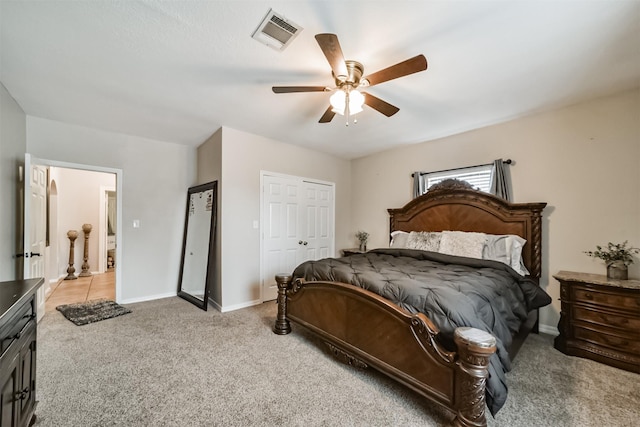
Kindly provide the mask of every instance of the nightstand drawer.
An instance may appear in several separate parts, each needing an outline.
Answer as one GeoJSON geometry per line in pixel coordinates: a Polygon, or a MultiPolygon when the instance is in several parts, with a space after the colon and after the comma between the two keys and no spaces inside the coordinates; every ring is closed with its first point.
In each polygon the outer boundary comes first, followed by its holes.
{"type": "Polygon", "coordinates": [[[640,296],[606,293],[591,290],[582,288],[573,289],[574,293],[574,301],[579,302],[589,303],[621,309],[631,309],[636,310],[640,309],[640,296]]]}
{"type": "Polygon", "coordinates": [[[596,331],[578,326],[575,326],[574,331],[574,338],[609,347],[627,353],[637,354],[640,353],[640,340],[636,339],[632,339],[622,336],[611,335],[607,333],[603,333],[602,331],[596,331]]]}
{"type": "Polygon", "coordinates": [[[573,319],[577,321],[584,321],[612,327],[619,328],[626,330],[633,330],[640,331],[640,316],[633,317],[607,313],[598,310],[594,310],[573,306],[573,319]]]}

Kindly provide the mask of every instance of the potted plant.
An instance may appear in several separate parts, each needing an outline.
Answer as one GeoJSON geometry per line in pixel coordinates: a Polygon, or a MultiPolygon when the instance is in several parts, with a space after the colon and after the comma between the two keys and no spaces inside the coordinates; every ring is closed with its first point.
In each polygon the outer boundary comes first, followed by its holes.
{"type": "Polygon", "coordinates": [[[609,242],[606,248],[604,248],[598,245],[595,251],[585,251],[585,254],[592,257],[602,259],[607,265],[607,277],[613,279],[624,280],[628,280],[628,265],[632,264],[634,261],[633,255],[640,253],[640,248],[631,247],[627,247],[628,241],[625,241],[620,244],[614,244],[609,242]]]}
{"type": "Polygon", "coordinates": [[[359,249],[362,251],[366,251],[366,246],[369,235],[369,233],[359,230],[361,231],[356,232],[356,236],[359,241],[359,249]]]}

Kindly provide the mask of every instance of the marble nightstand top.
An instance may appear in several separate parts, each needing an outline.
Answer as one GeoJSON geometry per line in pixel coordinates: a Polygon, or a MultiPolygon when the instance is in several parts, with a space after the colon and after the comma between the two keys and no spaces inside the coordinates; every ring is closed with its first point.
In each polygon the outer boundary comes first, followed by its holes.
{"type": "Polygon", "coordinates": [[[565,271],[561,271],[552,276],[559,280],[579,282],[588,284],[592,284],[615,287],[630,289],[635,290],[640,290],[640,280],[621,280],[609,279],[604,275],[588,273],[565,271]]]}

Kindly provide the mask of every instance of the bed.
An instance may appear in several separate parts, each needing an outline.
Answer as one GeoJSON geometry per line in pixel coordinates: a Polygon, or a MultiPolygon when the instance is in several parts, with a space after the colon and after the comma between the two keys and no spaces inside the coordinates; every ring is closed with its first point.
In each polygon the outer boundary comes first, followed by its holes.
{"type": "MultiPolygon", "coordinates": [[[[431,188],[428,193],[413,200],[400,209],[390,209],[390,232],[458,232],[518,236],[527,241],[521,249],[522,263],[529,274],[524,278],[512,268],[496,261],[486,261],[410,249],[378,249],[361,255],[303,263],[291,274],[280,274],[275,277],[278,285],[277,315],[273,332],[283,335],[291,332],[291,322],[301,325],[320,336],[339,360],[358,367],[373,367],[454,413],[454,426],[485,426],[487,402],[494,415],[502,404],[495,402],[493,384],[504,367],[515,356],[528,333],[537,332],[538,308],[549,303],[551,299],[538,286],[541,269],[541,229],[542,211],[547,203],[509,203],[492,195],[475,190],[465,183],[449,179],[431,188]],[[394,278],[409,268],[406,264],[396,265],[401,261],[422,266],[429,263],[475,277],[482,276],[479,281],[490,282],[485,276],[500,277],[513,291],[497,293],[529,294],[530,298],[523,303],[526,308],[518,308],[519,323],[509,325],[508,337],[496,337],[493,330],[473,321],[453,327],[430,310],[412,309],[414,304],[405,304],[405,290],[391,291],[402,294],[402,298],[386,298],[378,294],[383,286],[365,284],[364,276],[377,276],[390,270],[394,278]],[[361,271],[359,266],[370,265],[370,270],[361,271]],[[346,276],[340,272],[353,271],[346,276]]],[[[431,278],[420,278],[412,269],[410,282],[426,288],[431,296],[451,292],[432,289],[431,278]]],[[[465,292],[461,283],[468,280],[455,277],[456,287],[465,292]]],[[[448,277],[451,271],[439,271],[434,275],[448,277]]],[[[470,310],[494,312],[481,307],[470,310]]],[[[510,309],[508,300],[499,304],[510,309]]],[[[458,321],[458,315],[450,312],[450,317],[458,321]]],[[[382,282],[395,280],[383,277],[382,282]]],[[[449,314],[449,307],[441,311],[449,314]]],[[[496,298],[493,293],[488,300],[496,298]]]]}

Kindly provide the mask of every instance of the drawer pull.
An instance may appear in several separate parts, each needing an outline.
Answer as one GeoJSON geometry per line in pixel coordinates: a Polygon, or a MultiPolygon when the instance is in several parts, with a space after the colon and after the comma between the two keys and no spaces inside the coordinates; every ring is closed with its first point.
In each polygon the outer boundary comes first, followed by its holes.
{"type": "Polygon", "coordinates": [[[36,318],[36,314],[29,314],[31,315],[26,315],[22,317],[25,318],[29,317],[30,319],[22,328],[21,330],[14,335],[3,338],[2,341],[13,340],[18,340],[22,335],[30,324],[31,324],[30,321],[36,318]]]}
{"type": "Polygon", "coordinates": [[[17,396],[19,400],[24,400],[28,397],[29,393],[29,387],[27,387],[23,390],[18,392],[18,396],[17,396]]]}
{"type": "Polygon", "coordinates": [[[22,333],[22,331],[19,332],[12,336],[6,337],[2,340],[4,341],[9,340],[16,340],[20,338],[22,333]]]}
{"type": "Polygon", "coordinates": [[[585,293],[584,295],[585,299],[592,300],[593,300],[593,295],[589,293],[585,293]]]}

